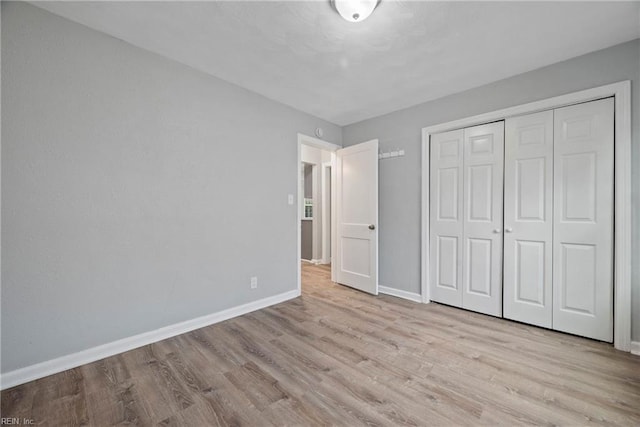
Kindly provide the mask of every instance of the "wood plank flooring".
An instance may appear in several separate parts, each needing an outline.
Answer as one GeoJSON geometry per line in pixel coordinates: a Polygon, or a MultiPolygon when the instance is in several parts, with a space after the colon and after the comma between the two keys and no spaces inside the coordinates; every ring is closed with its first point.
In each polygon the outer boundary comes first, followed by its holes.
{"type": "Polygon", "coordinates": [[[597,424],[640,425],[640,357],[617,351],[610,345],[434,304],[423,305],[388,296],[374,297],[330,282],[327,267],[303,264],[303,294],[300,298],[1,392],[1,416],[32,419],[36,425],[91,425],[102,426],[126,424],[184,426],[357,425],[578,425],[597,424]]]}

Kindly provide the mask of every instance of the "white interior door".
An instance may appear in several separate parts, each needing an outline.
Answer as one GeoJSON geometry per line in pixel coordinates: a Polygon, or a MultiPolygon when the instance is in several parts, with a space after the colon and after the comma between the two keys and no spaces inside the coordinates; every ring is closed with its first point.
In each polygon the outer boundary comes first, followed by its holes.
{"type": "Polygon", "coordinates": [[[613,337],[613,315],[612,308],[613,286],[613,215],[614,175],[613,171],[614,135],[614,101],[611,98],[562,108],[554,110],[554,197],[553,328],[558,330],[605,341],[611,342],[613,337]]]}
{"type": "Polygon", "coordinates": [[[463,225],[463,268],[462,275],[463,283],[462,308],[502,317],[502,247],[503,203],[504,121],[464,129],[463,178],[464,182],[463,225]]]}
{"type": "Polygon", "coordinates": [[[552,328],[552,271],[553,201],[553,110],[507,119],[505,125],[504,233],[504,305],[504,317],[515,320],[548,328],[552,328]]]}
{"type": "Polygon", "coordinates": [[[373,140],[342,149],[337,150],[336,180],[337,206],[337,282],[376,295],[378,295],[378,140],[373,140]]]}
{"type": "Polygon", "coordinates": [[[463,148],[464,130],[456,130],[431,136],[430,145],[430,228],[429,253],[431,300],[459,307],[462,306],[462,246],[463,224],[462,217],[463,195],[463,148]]]}

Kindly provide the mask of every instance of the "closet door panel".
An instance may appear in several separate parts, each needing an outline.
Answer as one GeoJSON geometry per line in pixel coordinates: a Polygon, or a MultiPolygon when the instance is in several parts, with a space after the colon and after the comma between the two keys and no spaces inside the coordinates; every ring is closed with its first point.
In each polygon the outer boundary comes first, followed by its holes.
{"type": "Polygon", "coordinates": [[[504,121],[465,129],[464,134],[463,177],[464,181],[463,232],[463,241],[464,249],[462,263],[463,290],[462,301],[463,308],[496,316],[502,316],[502,226],[504,121]]]}
{"type": "Polygon", "coordinates": [[[609,342],[613,339],[613,207],[614,182],[613,163],[614,144],[613,99],[609,98],[554,110],[554,153],[555,157],[554,178],[553,328],[558,330],[609,342]]]}
{"type": "Polygon", "coordinates": [[[504,317],[515,320],[548,328],[552,328],[552,284],[553,180],[553,110],[507,119],[505,125],[504,226],[504,317]]]}
{"type": "Polygon", "coordinates": [[[431,300],[459,307],[462,307],[462,290],[461,286],[462,266],[462,215],[463,193],[462,180],[463,130],[459,130],[431,136],[430,149],[430,249],[430,292],[431,300]]]}

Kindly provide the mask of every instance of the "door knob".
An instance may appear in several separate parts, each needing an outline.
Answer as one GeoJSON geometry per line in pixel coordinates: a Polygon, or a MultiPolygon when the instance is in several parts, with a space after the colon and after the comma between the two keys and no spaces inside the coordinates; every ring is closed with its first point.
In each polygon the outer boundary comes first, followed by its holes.
{"type": "Polygon", "coordinates": [[[509,227],[505,229],[505,232],[509,233],[513,232],[513,229],[510,227],[509,227]]]}
{"type": "Polygon", "coordinates": [[[375,230],[375,225],[371,224],[367,227],[371,230],[375,230]]]}
{"type": "Polygon", "coordinates": [[[493,230],[493,233],[497,233],[495,234],[502,232],[500,231],[502,230],[497,228],[493,230]]]}

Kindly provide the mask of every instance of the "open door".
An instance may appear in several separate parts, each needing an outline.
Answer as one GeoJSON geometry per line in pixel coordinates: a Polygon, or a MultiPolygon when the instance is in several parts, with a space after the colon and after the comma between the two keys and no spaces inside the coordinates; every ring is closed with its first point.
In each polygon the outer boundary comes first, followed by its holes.
{"type": "Polygon", "coordinates": [[[337,150],[336,179],[337,221],[336,274],[337,282],[375,295],[378,293],[378,140],[374,140],[337,150]]]}

